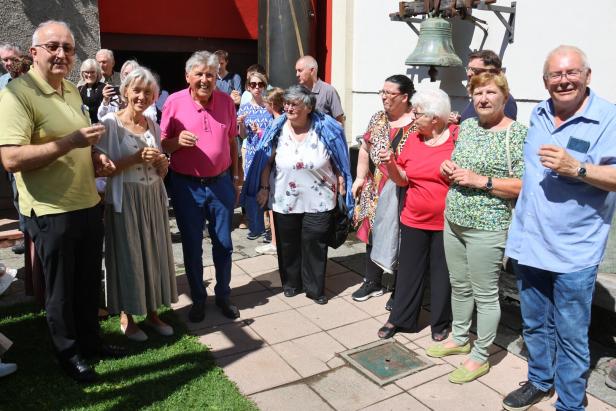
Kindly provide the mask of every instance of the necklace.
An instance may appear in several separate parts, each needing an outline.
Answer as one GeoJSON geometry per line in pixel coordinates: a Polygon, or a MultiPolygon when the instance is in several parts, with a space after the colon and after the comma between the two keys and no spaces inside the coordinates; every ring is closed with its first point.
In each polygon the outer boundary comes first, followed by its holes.
{"type": "Polygon", "coordinates": [[[291,135],[291,140],[293,144],[294,148],[294,152],[296,155],[299,154],[299,150],[304,144],[308,137],[309,128],[305,131],[298,133],[296,132],[291,124],[289,124],[289,128],[291,135]],[[300,139],[298,138],[303,135],[303,138],[300,139]]]}
{"type": "Polygon", "coordinates": [[[437,145],[440,141],[442,137],[448,130],[446,127],[437,137],[433,137],[432,139],[425,140],[427,139],[423,138],[423,141],[425,145],[430,146],[432,147],[437,145]]]}

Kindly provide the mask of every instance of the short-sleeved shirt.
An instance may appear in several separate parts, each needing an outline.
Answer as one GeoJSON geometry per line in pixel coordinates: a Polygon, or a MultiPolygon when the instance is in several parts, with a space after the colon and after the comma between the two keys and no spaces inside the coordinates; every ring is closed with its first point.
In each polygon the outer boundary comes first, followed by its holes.
{"type": "Polygon", "coordinates": [[[424,230],[439,231],[443,230],[444,222],[445,199],[449,188],[449,181],[440,174],[440,166],[443,161],[450,159],[457,136],[458,126],[451,126],[449,130],[450,136],[444,143],[437,146],[430,146],[425,144],[421,136],[416,132],[409,135],[405,145],[397,160],[398,164],[404,169],[409,182],[400,219],[401,223],[406,226],[424,230]]]}
{"type": "MultiPolygon", "coordinates": [[[[514,120],[517,120],[517,104],[515,98],[509,93],[509,97],[506,102],[504,110],[505,116],[514,120]]],[[[476,111],[474,107],[472,98],[461,114],[460,123],[470,118],[477,117],[476,111]]]]}
{"type": "Polygon", "coordinates": [[[230,95],[232,91],[236,90],[242,93],[241,80],[240,75],[228,72],[224,77],[217,79],[216,84],[217,89],[229,95],[230,95]]]}
{"type": "Polygon", "coordinates": [[[340,98],[335,88],[329,84],[324,82],[319,78],[311,90],[316,96],[316,110],[329,115],[334,118],[336,118],[344,114],[341,104],[340,98]]]}
{"type": "MultiPolygon", "coordinates": [[[[492,131],[480,127],[476,118],[465,120],[461,125],[458,139],[451,160],[463,169],[468,169],[480,175],[496,178],[509,178],[509,169],[506,146],[506,130],[492,131]]],[[[456,185],[452,185],[447,195],[445,217],[451,222],[459,226],[490,231],[500,231],[508,229],[511,218],[511,200],[501,198],[493,195],[485,190],[456,185]]],[[[513,122],[510,129],[509,148],[512,169],[514,177],[521,178],[524,170],[523,147],[527,132],[527,127],[517,122],[513,122]]]]}
{"type": "Polygon", "coordinates": [[[266,108],[249,102],[241,106],[238,111],[238,116],[246,114],[244,121],[246,132],[245,146],[246,150],[243,164],[244,168],[244,173],[246,174],[254,157],[260,137],[252,130],[251,124],[256,123],[260,130],[264,130],[272,122],[273,117],[266,108]]]}
{"type": "Polygon", "coordinates": [[[194,147],[182,147],[172,153],[171,157],[170,168],[177,173],[200,177],[211,177],[219,175],[230,167],[232,162],[230,154],[230,140],[236,137],[236,115],[235,106],[231,98],[226,94],[215,89],[205,107],[193,100],[189,87],[169,96],[164,105],[160,124],[161,132],[161,140],[178,137],[181,131],[187,130],[196,135],[199,139],[194,147]]]}
{"type": "Polygon", "coordinates": [[[616,107],[590,91],[585,107],[558,127],[554,126],[554,109],[551,99],[540,103],[533,111],[524,150],[525,169],[522,190],[516,206],[516,211],[509,233],[506,251],[507,255],[518,260],[520,264],[560,273],[574,272],[598,265],[603,257],[616,203],[616,192],[608,192],[592,186],[580,179],[561,176],[542,165],[537,154],[541,145],[548,144],[562,147],[577,160],[594,165],[616,165],[616,107]]]}
{"type": "Polygon", "coordinates": [[[273,211],[283,214],[308,213],[324,212],[332,210],[335,206],[337,187],[337,179],[333,170],[329,153],[315,131],[311,129],[303,141],[298,143],[293,139],[287,122],[281,131],[276,148],[275,169],[270,175],[270,207],[273,211]]]}
{"type": "MultiPolygon", "coordinates": [[[[58,140],[81,128],[89,126],[90,122],[87,109],[83,104],[78,89],[68,80],[62,80],[63,95],[61,95],[39,75],[36,69],[31,70],[13,81],[0,93],[0,145],[39,145],[58,140]]],[[[96,190],[90,147],[74,149],[47,165],[34,170],[24,171],[15,174],[19,197],[20,214],[31,217],[33,209],[37,216],[67,212],[93,207],[101,200],[96,190]]]]}

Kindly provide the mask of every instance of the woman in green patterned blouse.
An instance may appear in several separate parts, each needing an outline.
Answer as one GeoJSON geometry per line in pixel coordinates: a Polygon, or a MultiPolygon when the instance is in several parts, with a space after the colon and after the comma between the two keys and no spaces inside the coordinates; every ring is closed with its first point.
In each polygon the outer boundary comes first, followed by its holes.
{"type": "Polygon", "coordinates": [[[456,383],[469,382],[489,372],[488,349],[495,337],[500,317],[498,282],[513,203],[521,188],[521,177],[523,173],[523,146],[527,131],[527,127],[505,116],[504,109],[509,93],[506,79],[503,74],[484,73],[471,79],[470,90],[478,118],[471,118],[462,122],[457,143],[451,159],[442,162],[441,173],[449,178],[451,185],[446,199],[444,243],[452,290],[452,309],[453,313],[452,338],[446,342],[432,346],[427,351],[428,356],[439,357],[455,354],[469,354],[465,361],[449,375],[449,381],[456,383]],[[472,349],[469,340],[469,331],[475,304],[477,308],[477,338],[472,349]]]}

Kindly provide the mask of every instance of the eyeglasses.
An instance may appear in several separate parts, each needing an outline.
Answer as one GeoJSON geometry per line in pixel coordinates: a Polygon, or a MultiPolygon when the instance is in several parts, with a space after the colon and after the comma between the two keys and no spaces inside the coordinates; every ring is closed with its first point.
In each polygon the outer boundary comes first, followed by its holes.
{"type": "Polygon", "coordinates": [[[425,113],[415,111],[415,118],[418,119],[427,114],[425,113]]]}
{"type": "Polygon", "coordinates": [[[494,74],[499,74],[501,70],[494,68],[490,68],[492,69],[486,68],[482,68],[470,67],[470,66],[465,68],[468,73],[469,71],[473,73],[473,75],[479,75],[486,72],[494,74]]]}
{"type": "Polygon", "coordinates": [[[63,44],[58,43],[54,42],[49,43],[34,45],[34,47],[39,47],[43,48],[47,51],[52,54],[58,54],[61,48],[66,56],[71,56],[75,55],[75,47],[72,45],[67,43],[63,44]]]}
{"type": "Polygon", "coordinates": [[[93,75],[96,74],[96,71],[92,71],[94,70],[90,71],[82,71],[83,74],[93,75]]]}
{"type": "Polygon", "coordinates": [[[264,82],[258,81],[260,82],[250,82],[249,85],[252,88],[257,88],[257,87],[261,88],[265,88],[266,84],[264,82]]]}
{"type": "Polygon", "coordinates": [[[568,80],[578,80],[581,76],[581,74],[586,70],[576,69],[572,69],[565,72],[550,72],[545,75],[545,78],[551,83],[556,83],[560,81],[564,76],[568,80]]]}
{"type": "Polygon", "coordinates": [[[385,97],[389,98],[397,96],[403,94],[399,92],[392,92],[385,90],[379,90],[378,93],[381,97],[385,96],[385,97]]]}

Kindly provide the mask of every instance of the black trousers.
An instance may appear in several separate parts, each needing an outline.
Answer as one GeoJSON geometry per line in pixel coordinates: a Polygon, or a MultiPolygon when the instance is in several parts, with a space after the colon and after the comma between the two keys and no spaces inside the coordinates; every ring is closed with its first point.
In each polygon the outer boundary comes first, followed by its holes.
{"type": "Polygon", "coordinates": [[[274,212],[274,217],[279,269],[284,290],[299,291],[303,289],[309,297],[316,298],[324,295],[324,287],[328,248],[327,242],[333,219],[333,210],[328,212],[293,214],[283,214],[274,212]]]}
{"type": "Polygon", "coordinates": [[[418,330],[418,320],[423,298],[425,274],[430,271],[431,297],[430,309],[431,313],[431,329],[433,333],[439,333],[447,329],[451,323],[451,289],[448,270],[445,258],[442,231],[432,231],[413,228],[401,224],[401,239],[398,270],[396,280],[396,294],[389,321],[396,326],[414,331],[418,330]]]}
{"type": "Polygon", "coordinates": [[[102,206],[98,205],[91,208],[57,214],[26,217],[26,227],[35,245],[36,251],[41,262],[45,279],[47,321],[53,345],[60,359],[66,359],[78,353],[96,351],[100,345],[100,332],[97,313],[100,299],[101,285],[101,272],[103,231],[102,218],[102,206]]]}

